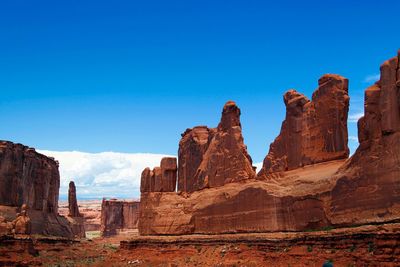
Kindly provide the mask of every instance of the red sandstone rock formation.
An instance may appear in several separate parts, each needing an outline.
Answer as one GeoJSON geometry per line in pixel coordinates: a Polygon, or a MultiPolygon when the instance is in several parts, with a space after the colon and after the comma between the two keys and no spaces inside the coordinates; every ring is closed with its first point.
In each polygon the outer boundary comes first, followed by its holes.
{"type": "Polygon", "coordinates": [[[240,110],[233,101],[228,101],[224,106],[220,123],[216,129],[210,129],[204,126],[199,126],[185,131],[179,144],[179,164],[178,191],[191,192],[205,188],[222,186],[227,183],[253,178],[255,175],[251,157],[250,157],[244,144],[241,130],[240,115],[240,110]]]}
{"type": "Polygon", "coordinates": [[[298,168],[303,166],[327,161],[337,159],[347,158],[349,154],[349,150],[347,146],[347,117],[349,105],[348,86],[348,80],[338,75],[326,74],[319,79],[319,87],[313,94],[311,102],[303,95],[293,90],[287,91],[284,96],[284,102],[286,106],[286,117],[283,123],[280,134],[270,146],[270,150],[267,156],[264,160],[263,167],[258,176],[264,176],[272,172],[286,171],[298,168]]]}
{"type": "Polygon", "coordinates": [[[78,206],[77,201],[76,193],[76,189],[75,185],[73,181],[70,181],[69,185],[68,196],[68,203],[69,211],[68,216],[75,217],[81,217],[78,206]]]}
{"type": "Polygon", "coordinates": [[[109,200],[103,199],[101,213],[101,229],[102,236],[110,236],[115,235],[122,230],[137,229],[138,221],[139,208],[140,202],[136,201],[125,201],[113,199],[109,200]]]}
{"type": "Polygon", "coordinates": [[[381,80],[365,91],[365,116],[359,120],[359,133],[360,145],[355,154],[349,159],[344,159],[347,155],[345,120],[347,116],[347,81],[331,75],[320,80],[320,87],[314,95],[312,102],[307,102],[303,96],[292,91],[286,94],[288,114],[280,135],[272,146],[270,157],[265,160],[272,165],[264,164],[264,174],[270,179],[262,180],[246,180],[240,183],[229,183],[219,187],[196,191],[189,195],[172,192],[142,194],[139,224],[139,231],[142,235],[155,234],[183,234],[288,231],[301,231],[326,227],[348,226],[362,224],[387,222],[400,219],[400,54],[398,56],[384,63],[381,68],[381,80]],[[276,175],[267,174],[269,170],[285,170],[286,168],[294,170],[283,171],[276,175]],[[319,113],[334,117],[321,122],[319,113]],[[296,147],[293,138],[293,133],[301,142],[301,147],[296,147]],[[284,142],[294,145],[295,149],[282,147],[278,148],[284,142]],[[305,128],[313,138],[303,137],[305,128]],[[300,125],[293,114],[300,114],[300,125]],[[329,135],[324,135],[320,128],[327,130],[329,135]],[[280,151],[286,151],[287,155],[280,156],[280,151]],[[296,151],[300,151],[303,156],[299,158],[296,151]],[[296,129],[301,130],[298,136],[296,129]],[[325,162],[310,164],[321,161],[325,162]]]}
{"type": "Polygon", "coordinates": [[[152,171],[148,168],[144,169],[141,176],[141,192],[174,192],[176,188],[177,170],[177,165],[176,158],[166,157],[161,160],[160,167],[155,167],[152,171]]]}
{"type": "Polygon", "coordinates": [[[20,144],[16,144],[6,141],[0,141],[0,216],[3,216],[8,222],[14,221],[16,226],[16,232],[26,232],[24,226],[29,217],[30,225],[30,233],[35,234],[55,235],[57,236],[72,237],[76,235],[81,236],[85,234],[76,230],[83,229],[75,222],[71,223],[64,217],[58,215],[58,201],[60,181],[58,166],[58,162],[53,159],[38,153],[32,148],[20,144]],[[29,209],[23,209],[22,215],[16,216],[19,208],[24,203],[29,209]]]}
{"type": "Polygon", "coordinates": [[[192,129],[188,129],[182,134],[182,138],[179,143],[179,148],[178,155],[179,159],[178,172],[178,191],[191,192],[201,189],[204,185],[203,181],[199,179],[199,178],[196,174],[199,167],[215,133],[217,129],[210,129],[205,126],[197,126],[192,129]]]}
{"type": "Polygon", "coordinates": [[[21,211],[18,215],[17,213],[17,218],[12,222],[13,228],[13,232],[16,234],[30,234],[31,232],[31,221],[28,215],[27,214],[27,207],[24,203],[21,208],[21,211]]]}
{"type": "Polygon", "coordinates": [[[363,223],[386,221],[400,218],[400,90],[400,50],[397,56],[383,63],[380,68],[381,74],[380,80],[365,91],[365,105],[364,115],[358,123],[359,140],[360,144],[356,152],[343,167],[340,173],[340,177],[332,191],[332,195],[330,211],[333,223],[340,224],[349,224],[355,221],[363,223]]]}
{"type": "Polygon", "coordinates": [[[33,148],[5,141],[0,141],[0,205],[17,206],[25,204],[33,210],[39,210],[44,212],[57,214],[58,208],[58,201],[60,181],[58,167],[58,163],[54,160],[36,152],[33,148]]]}

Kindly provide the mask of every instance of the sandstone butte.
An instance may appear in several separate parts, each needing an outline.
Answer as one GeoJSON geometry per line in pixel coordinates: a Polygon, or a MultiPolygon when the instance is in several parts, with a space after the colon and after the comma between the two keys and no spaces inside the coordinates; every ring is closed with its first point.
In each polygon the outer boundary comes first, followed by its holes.
{"type": "MultiPolygon", "coordinates": [[[[179,144],[178,163],[170,168],[167,175],[163,174],[166,168],[145,169],[142,174],[141,185],[141,201],[139,217],[139,234],[146,235],[213,234],[247,232],[301,231],[331,227],[340,227],[400,220],[400,50],[398,55],[382,64],[380,80],[365,91],[364,116],[358,122],[358,136],[360,145],[350,159],[347,144],[347,117],[349,104],[348,80],[338,75],[326,74],[319,79],[319,85],[310,100],[293,89],[285,93],[286,116],[279,135],[271,145],[260,172],[256,175],[242,137],[239,108],[231,100],[224,106],[220,123],[217,128],[199,126],[185,131],[179,144]],[[177,191],[173,181],[178,176],[177,191]],[[169,185],[159,187],[155,184],[169,185]]],[[[169,157],[168,162],[176,162],[169,157]]]]}
{"type": "Polygon", "coordinates": [[[123,231],[134,229],[137,229],[139,214],[139,209],[140,203],[137,201],[129,201],[113,199],[108,200],[103,198],[101,210],[101,224],[100,229],[102,237],[106,237],[118,234],[118,232],[123,231]]]}
{"type": "Polygon", "coordinates": [[[23,145],[5,141],[0,141],[0,216],[5,223],[17,220],[24,223],[29,221],[29,233],[34,234],[42,234],[69,237],[80,236],[84,236],[83,227],[73,217],[69,218],[58,215],[58,202],[60,181],[60,177],[58,167],[58,162],[37,152],[33,149],[23,145]]]}

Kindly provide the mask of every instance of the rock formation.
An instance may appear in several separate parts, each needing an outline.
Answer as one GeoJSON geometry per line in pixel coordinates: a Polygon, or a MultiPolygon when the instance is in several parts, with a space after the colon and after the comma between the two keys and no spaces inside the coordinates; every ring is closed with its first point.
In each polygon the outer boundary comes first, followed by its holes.
{"type": "Polygon", "coordinates": [[[148,168],[144,169],[141,176],[141,192],[174,192],[176,188],[177,170],[177,165],[176,158],[166,157],[161,159],[160,167],[155,167],[152,171],[148,168]]]}
{"type": "Polygon", "coordinates": [[[76,193],[76,189],[75,185],[73,181],[70,181],[69,185],[68,196],[68,203],[69,211],[68,216],[75,217],[81,217],[78,206],[77,201],[76,193]]]}
{"type": "Polygon", "coordinates": [[[15,206],[19,207],[24,203],[33,210],[39,210],[48,213],[57,214],[58,208],[58,201],[60,181],[58,167],[58,163],[53,159],[38,153],[32,148],[26,146],[5,141],[0,141],[0,205],[15,206]]]}
{"type": "Polygon", "coordinates": [[[349,150],[347,146],[348,137],[347,134],[347,116],[349,107],[348,84],[348,80],[338,75],[327,74],[318,79],[319,86],[312,96],[312,102],[303,95],[294,90],[287,91],[284,95],[284,102],[286,106],[286,117],[283,123],[280,134],[270,146],[269,152],[263,163],[263,167],[258,176],[264,176],[270,173],[295,169],[303,166],[331,160],[347,158],[349,154],[349,150]]]}
{"type": "Polygon", "coordinates": [[[58,162],[53,159],[38,153],[32,148],[20,144],[16,144],[6,141],[0,141],[0,214],[7,222],[13,222],[14,233],[25,233],[51,235],[68,237],[81,236],[85,234],[81,232],[81,228],[76,226],[76,222],[69,222],[67,218],[58,215],[58,202],[60,181],[60,177],[58,167],[58,162]],[[24,205],[21,212],[17,212],[22,205],[24,205]]]}
{"type": "Polygon", "coordinates": [[[381,74],[380,80],[365,91],[364,115],[358,122],[358,133],[360,145],[355,153],[342,168],[340,177],[332,191],[332,195],[330,211],[333,223],[340,224],[349,224],[355,221],[363,223],[378,222],[399,219],[400,203],[400,65],[400,50],[397,56],[383,63],[380,69],[381,74]]]}
{"type": "Polygon", "coordinates": [[[107,200],[103,199],[102,203],[101,216],[101,233],[104,237],[115,235],[120,231],[132,229],[137,229],[138,222],[138,218],[140,202],[136,201],[126,201],[114,199],[107,200]]]}
{"type": "MultiPolygon", "coordinates": [[[[194,192],[190,194],[148,192],[141,194],[141,205],[139,223],[139,231],[141,235],[170,234],[207,234],[251,232],[300,231],[316,229],[395,221],[400,219],[400,80],[399,55],[381,65],[381,80],[366,90],[365,97],[365,115],[358,123],[360,144],[354,155],[348,159],[346,120],[348,107],[347,80],[336,75],[325,75],[320,80],[318,89],[314,94],[311,102],[293,90],[285,94],[285,103],[287,107],[287,115],[280,134],[271,146],[271,150],[264,163],[264,168],[260,175],[265,179],[245,179],[238,183],[226,183],[222,186],[200,190],[195,189],[203,188],[198,175],[206,169],[203,164],[207,158],[213,157],[215,152],[207,154],[220,129],[210,131],[208,128],[191,129],[185,133],[180,145],[179,166],[182,158],[187,162],[180,169],[178,187],[194,192]],[[199,167],[187,163],[201,161],[199,167]],[[184,175],[193,175],[195,169],[195,179],[184,175]]],[[[219,161],[209,160],[208,169],[218,170],[219,161]]]]}
{"type": "Polygon", "coordinates": [[[211,129],[204,126],[199,126],[192,129],[188,129],[182,134],[182,138],[179,144],[178,185],[178,191],[191,192],[205,188],[222,186],[227,183],[253,178],[255,174],[251,159],[244,144],[240,120],[240,110],[233,101],[228,101],[223,108],[221,120],[217,128],[211,129]]]}
{"type": "Polygon", "coordinates": [[[31,221],[28,215],[27,214],[27,207],[24,203],[21,208],[21,211],[18,215],[17,213],[17,218],[12,222],[13,228],[13,232],[16,234],[30,234],[31,232],[31,221]]]}

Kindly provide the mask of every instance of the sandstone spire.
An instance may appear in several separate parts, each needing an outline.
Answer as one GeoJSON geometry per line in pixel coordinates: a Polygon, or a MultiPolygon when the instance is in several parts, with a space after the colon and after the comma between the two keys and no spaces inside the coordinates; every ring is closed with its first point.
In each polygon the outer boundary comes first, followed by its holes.
{"type": "Polygon", "coordinates": [[[75,185],[73,181],[70,181],[69,185],[68,196],[69,216],[74,217],[81,217],[78,206],[77,201],[76,193],[76,189],[75,185]]]}
{"type": "Polygon", "coordinates": [[[319,80],[319,86],[313,94],[311,101],[301,94],[294,90],[287,91],[284,95],[284,102],[286,106],[286,118],[282,124],[281,131],[279,135],[270,146],[269,152],[264,160],[263,167],[259,174],[261,177],[271,172],[284,171],[289,170],[316,163],[337,159],[347,158],[349,154],[349,150],[347,144],[348,139],[347,126],[347,120],[349,104],[348,87],[348,80],[338,75],[330,74],[325,74],[319,80]]]}
{"type": "Polygon", "coordinates": [[[221,186],[227,183],[237,181],[254,177],[255,175],[252,165],[252,161],[244,144],[240,120],[240,110],[234,101],[228,101],[223,108],[221,119],[218,127],[214,129],[210,129],[204,126],[199,126],[185,131],[179,145],[179,156],[178,167],[179,171],[178,184],[178,190],[188,192],[199,190],[206,187],[212,187],[221,186]]]}

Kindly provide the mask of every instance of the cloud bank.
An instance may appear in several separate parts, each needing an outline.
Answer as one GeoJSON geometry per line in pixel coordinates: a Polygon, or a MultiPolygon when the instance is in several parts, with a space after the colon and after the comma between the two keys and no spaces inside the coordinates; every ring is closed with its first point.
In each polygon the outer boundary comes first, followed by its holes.
{"type": "Polygon", "coordinates": [[[359,119],[363,116],[364,116],[364,113],[362,112],[358,112],[360,113],[350,114],[348,117],[348,122],[353,123],[357,123],[359,119]]]}
{"type": "Polygon", "coordinates": [[[371,74],[373,75],[369,75],[365,77],[364,82],[366,83],[370,83],[378,81],[380,78],[380,74],[371,74]]]}
{"type": "Polygon", "coordinates": [[[60,162],[60,176],[61,180],[60,187],[60,198],[66,198],[68,191],[68,187],[69,181],[73,180],[77,188],[77,196],[81,199],[86,199],[107,197],[128,198],[138,198],[140,195],[140,183],[141,173],[145,167],[153,167],[159,165],[161,158],[172,155],[141,153],[118,153],[114,152],[88,153],[76,151],[58,151],[38,150],[39,153],[53,157],[60,162]]]}

